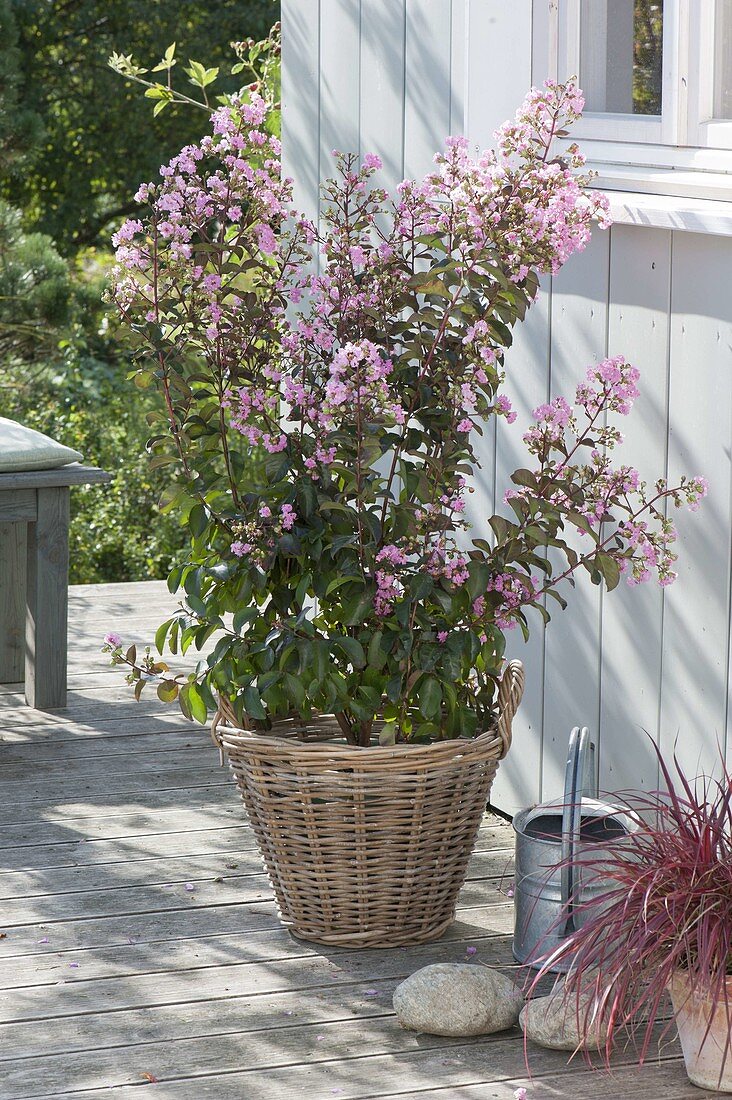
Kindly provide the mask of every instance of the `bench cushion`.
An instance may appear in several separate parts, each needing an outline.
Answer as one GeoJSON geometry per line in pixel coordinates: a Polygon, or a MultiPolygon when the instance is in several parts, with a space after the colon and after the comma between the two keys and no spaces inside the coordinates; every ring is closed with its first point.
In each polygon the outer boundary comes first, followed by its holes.
{"type": "Polygon", "coordinates": [[[0,472],[54,469],[81,460],[82,454],[33,429],[28,428],[14,421],[0,417],[0,472]]]}

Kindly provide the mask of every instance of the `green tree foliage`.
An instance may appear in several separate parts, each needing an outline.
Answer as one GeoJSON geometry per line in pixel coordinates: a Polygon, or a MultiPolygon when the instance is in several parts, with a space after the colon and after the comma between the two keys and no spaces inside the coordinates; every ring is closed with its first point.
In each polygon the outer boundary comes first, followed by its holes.
{"type": "Polygon", "coordinates": [[[70,321],[75,290],[68,264],[58,253],[52,240],[42,233],[23,233],[21,213],[0,199],[0,356],[7,361],[21,359],[27,363],[37,362],[57,345],[59,328],[70,321]]]}
{"type": "Polygon", "coordinates": [[[71,579],[76,582],[164,577],[183,541],[177,521],[158,513],[157,504],[165,483],[164,475],[149,471],[145,451],[152,400],[140,394],[133,396],[126,380],[128,364],[124,347],[100,301],[104,273],[98,266],[81,273],[59,254],[47,235],[22,232],[20,213],[0,200],[0,413],[35,428],[81,451],[88,462],[102,466],[114,475],[110,487],[79,489],[72,494],[71,579]]]}
{"type": "Polygon", "coordinates": [[[216,91],[235,91],[241,77],[223,75],[231,70],[230,42],[250,36],[262,39],[279,15],[279,4],[271,0],[211,0],[182,4],[177,0],[68,0],[52,4],[44,0],[0,0],[0,31],[4,31],[3,18],[17,22],[17,51],[12,48],[12,27],[6,37],[11,46],[0,55],[1,79],[11,84],[13,96],[42,121],[45,135],[25,164],[22,177],[6,177],[1,185],[6,198],[23,211],[27,224],[51,235],[66,256],[85,246],[106,242],[111,222],[133,210],[132,195],[140,182],[155,177],[160,163],[201,134],[199,113],[176,105],[151,120],[150,104],[132,84],[122,81],[106,64],[112,52],[131,53],[143,64],[154,65],[174,40],[180,56],[199,60],[207,67],[222,67],[216,91]]]}
{"type": "Polygon", "coordinates": [[[143,579],[166,576],[184,541],[177,521],[159,511],[158,504],[167,479],[163,472],[150,471],[145,452],[154,398],[128,386],[131,351],[102,301],[111,230],[124,211],[133,209],[132,196],[140,181],[157,176],[159,164],[183,143],[198,139],[206,116],[177,97],[163,114],[152,115],[153,104],[134,83],[122,81],[106,64],[111,52],[130,51],[153,70],[152,80],[168,76],[153,67],[176,38],[182,63],[174,76],[186,88],[188,57],[199,58],[204,71],[221,67],[210,95],[232,91],[250,78],[250,44],[233,51],[229,41],[264,36],[279,13],[274,0],[211,0],[180,5],[176,0],[59,0],[0,0],[0,189],[11,201],[0,199],[0,414],[34,427],[83,452],[85,460],[109,470],[115,478],[110,486],[76,490],[72,496],[71,579],[76,582],[143,579]]]}
{"type": "Polygon", "coordinates": [[[22,77],[21,65],[22,55],[18,47],[18,30],[13,10],[12,0],[0,0],[0,172],[4,177],[15,170],[22,155],[39,142],[41,134],[41,124],[39,116],[25,105],[25,101],[19,94],[22,77]]]}
{"type": "Polygon", "coordinates": [[[662,109],[662,53],[663,31],[663,4],[651,0],[635,0],[634,11],[633,88],[633,111],[637,114],[660,114],[662,109]]]}

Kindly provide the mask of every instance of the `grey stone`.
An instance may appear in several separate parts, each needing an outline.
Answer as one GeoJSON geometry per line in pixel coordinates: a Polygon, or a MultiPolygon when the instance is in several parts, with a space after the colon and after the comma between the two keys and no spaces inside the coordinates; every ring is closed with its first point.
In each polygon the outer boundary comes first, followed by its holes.
{"type": "Polygon", "coordinates": [[[603,1047],[608,1033],[605,1025],[598,1028],[589,1011],[591,1004],[591,993],[584,993],[580,996],[579,1009],[576,992],[565,993],[564,985],[560,981],[548,996],[530,998],[522,1010],[518,1020],[526,1037],[538,1045],[553,1050],[573,1051],[590,1048],[599,1049],[603,1047]],[[587,1034],[582,1034],[587,1026],[587,1034]]]}
{"type": "Polygon", "coordinates": [[[486,1035],[509,1028],[517,1022],[523,1002],[522,994],[514,983],[498,971],[477,964],[434,964],[417,971],[398,986],[394,993],[393,1004],[402,1027],[419,1032],[452,1037],[486,1035]]]}

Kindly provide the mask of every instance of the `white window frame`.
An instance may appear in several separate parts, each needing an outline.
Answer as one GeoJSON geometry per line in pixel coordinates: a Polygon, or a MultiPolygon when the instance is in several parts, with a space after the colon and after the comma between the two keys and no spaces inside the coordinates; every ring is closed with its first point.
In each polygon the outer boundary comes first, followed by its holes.
{"type": "MultiPolygon", "coordinates": [[[[596,113],[588,111],[574,128],[575,137],[615,141],[666,143],[672,142],[675,136],[670,132],[667,111],[661,116],[617,114],[608,112],[596,113]]],[[[561,0],[558,9],[558,71],[566,76],[580,75],[581,12],[581,0],[561,0]]],[[[672,66],[667,63],[673,40],[670,20],[664,19],[664,31],[663,54],[664,59],[663,80],[663,100],[665,105],[671,92],[673,77],[672,66]]]]}
{"type": "MultiPolygon", "coordinates": [[[[732,120],[713,120],[713,68],[708,59],[714,55],[714,0],[664,0],[663,116],[659,117],[587,113],[573,128],[573,136],[580,140],[589,164],[598,174],[597,186],[610,191],[637,192],[683,198],[732,202],[732,120]]],[[[532,78],[535,85],[548,77],[563,80],[579,72],[580,0],[533,0],[532,78]]]]}
{"type": "Polygon", "coordinates": [[[714,64],[709,64],[708,59],[715,56],[715,0],[697,0],[694,10],[694,17],[689,19],[689,39],[687,144],[691,146],[732,150],[732,120],[714,118],[715,77],[714,64]]]}

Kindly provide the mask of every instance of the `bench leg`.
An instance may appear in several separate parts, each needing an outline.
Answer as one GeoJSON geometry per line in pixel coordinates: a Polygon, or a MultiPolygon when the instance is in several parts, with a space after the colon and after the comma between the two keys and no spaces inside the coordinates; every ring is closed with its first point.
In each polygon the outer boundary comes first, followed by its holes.
{"type": "Polygon", "coordinates": [[[26,655],[25,684],[26,700],[29,706],[42,710],[65,707],[67,695],[67,658],[69,487],[38,489],[38,517],[36,522],[28,525],[27,573],[26,655]]]}
{"type": "Polygon", "coordinates": [[[20,683],[24,680],[25,622],[26,527],[24,523],[0,523],[0,684],[20,683]]]}

